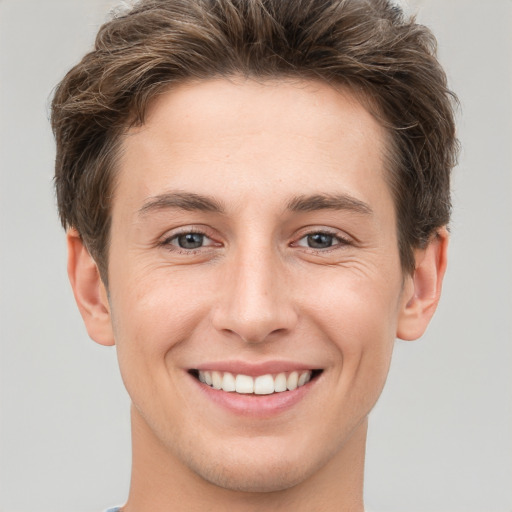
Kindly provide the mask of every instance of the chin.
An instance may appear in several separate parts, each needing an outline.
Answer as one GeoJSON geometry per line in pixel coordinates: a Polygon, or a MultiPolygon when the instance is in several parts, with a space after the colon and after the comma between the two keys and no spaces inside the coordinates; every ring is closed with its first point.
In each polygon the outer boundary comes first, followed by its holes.
{"type": "Polygon", "coordinates": [[[233,462],[225,461],[224,463],[207,466],[204,463],[193,469],[199,477],[216,486],[227,490],[248,493],[266,493],[282,491],[291,488],[305,480],[309,474],[304,467],[298,467],[292,462],[278,461],[280,462],[260,461],[256,464],[245,462],[233,462]]]}
{"type": "Polygon", "coordinates": [[[334,443],[320,444],[304,435],[299,439],[276,438],[263,436],[251,441],[244,439],[232,439],[229,444],[220,443],[212,449],[204,444],[200,447],[196,444],[197,451],[189,451],[182,460],[185,465],[204,481],[223,489],[247,493],[269,493],[287,490],[307,480],[329,463],[337,448],[334,443]]]}

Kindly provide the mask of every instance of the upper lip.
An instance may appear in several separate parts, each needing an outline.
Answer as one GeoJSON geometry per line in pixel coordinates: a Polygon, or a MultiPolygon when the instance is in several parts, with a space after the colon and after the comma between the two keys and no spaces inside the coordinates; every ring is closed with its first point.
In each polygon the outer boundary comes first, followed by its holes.
{"type": "Polygon", "coordinates": [[[226,361],[219,361],[202,363],[191,369],[202,371],[209,371],[229,372],[235,374],[241,374],[255,377],[256,376],[268,374],[275,374],[294,371],[314,370],[319,368],[311,365],[298,362],[288,361],[278,361],[250,362],[238,360],[230,360],[226,361]]]}

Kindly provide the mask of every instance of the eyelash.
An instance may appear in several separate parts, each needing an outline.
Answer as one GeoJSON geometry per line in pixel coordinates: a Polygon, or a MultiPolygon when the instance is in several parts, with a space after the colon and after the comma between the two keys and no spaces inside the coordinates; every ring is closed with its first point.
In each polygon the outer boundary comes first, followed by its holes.
{"type": "Polygon", "coordinates": [[[158,245],[165,247],[167,250],[181,254],[193,255],[200,251],[215,245],[218,245],[203,231],[199,229],[190,228],[174,234],[162,240],[158,245]],[[213,242],[211,245],[190,249],[184,248],[174,244],[172,242],[182,236],[190,235],[191,234],[195,234],[200,235],[209,240],[213,242]]]}
{"type": "MultiPolygon", "coordinates": [[[[219,244],[214,242],[205,232],[199,229],[189,228],[163,239],[158,245],[165,247],[168,251],[176,252],[182,254],[193,255],[199,252],[219,244]],[[200,235],[213,242],[209,245],[188,249],[172,243],[180,237],[193,234],[200,235]]],[[[324,230],[313,230],[303,234],[297,241],[290,244],[291,247],[301,247],[309,252],[320,254],[328,253],[346,246],[353,245],[349,239],[342,236],[338,233],[323,229],[324,230]],[[326,248],[317,248],[299,245],[300,241],[315,235],[324,235],[333,238],[333,245],[326,248]]]]}
{"type": "Polygon", "coordinates": [[[323,229],[315,230],[305,233],[298,241],[293,243],[292,246],[297,246],[302,247],[310,252],[317,254],[325,254],[337,250],[347,246],[352,245],[352,243],[349,239],[342,236],[338,233],[323,229]],[[332,237],[333,244],[326,248],[317,248],[299,245],[297,244],[302,240],[306,239],[309,237],[316,235],[324,235],[332,237]]]}

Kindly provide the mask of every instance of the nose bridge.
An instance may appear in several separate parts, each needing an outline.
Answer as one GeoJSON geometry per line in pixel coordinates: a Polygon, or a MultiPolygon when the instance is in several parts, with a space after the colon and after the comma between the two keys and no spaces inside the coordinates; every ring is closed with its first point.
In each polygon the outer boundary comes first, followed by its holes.
{"type": "Polygon", "coordinates": [[[286,291],[284,269],[278,253],[268,239],[242,244],[232,257],[227,269],[226,284],[216,315],[216,325],[217,329],[237,334],[244,341],[254,343],[265,341],[269,335],[279,331],[283,332],[291,329],[296,319],[290,295],[286,291]]]}

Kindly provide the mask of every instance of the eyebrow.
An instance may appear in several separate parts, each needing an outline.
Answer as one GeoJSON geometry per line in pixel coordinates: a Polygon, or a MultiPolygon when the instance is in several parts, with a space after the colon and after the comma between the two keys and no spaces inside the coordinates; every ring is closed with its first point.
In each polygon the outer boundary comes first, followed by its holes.
{"type": "Polygon", "coordinates": [[[139,210],[139,215],[144,216],[151,212],[167,209],[179,209],[187,211],[198,211],[218,213],[222,214],[226,211],[221,203],[212,198],[194,193],[184,192],[169,192],[149,198],[139,210]]]}
{"type": "MultiPolygon", "coordinates": [[[[194,193],[186,192],[169,192],[149,198],[139,210],[139,215],[144,216],[151,212],[168,209],[179,209],[187,211],[198,211],[224,214],[226,210],[222,203],[210,197],[194,193]]],[[[293,212],[308,212],[320,210],[346,210],[355,212],[360,214],[371,215],[373,212],[370,206],[362,201],[346,194],[316,194],[312,195],[303,195],[294,197],[286,204],[286,209],[293,212]]]]}
{"type": "Polygon", "coordinates": [[[307,212],[319,210],[346,210],[361,214],[371,215],[373,212],[370,206],[366,203],[347,194],[316,194],[307,196],[306,195],[294,197],[287,205],[287,209],[296,212],[307,212]]]}

